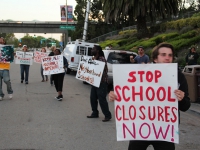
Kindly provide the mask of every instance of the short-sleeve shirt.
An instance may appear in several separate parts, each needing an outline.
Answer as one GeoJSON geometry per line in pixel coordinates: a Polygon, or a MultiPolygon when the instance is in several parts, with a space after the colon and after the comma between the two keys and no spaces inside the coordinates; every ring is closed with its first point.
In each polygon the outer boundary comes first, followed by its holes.
{"type": "Polygon", "coordinates": [[[145,54],[145,56],[144,54],[141,58],[139,55],[134,58],[135,62],[138,64],[145,63],[145,64],[149,62],[149,56],[145,54]]]}

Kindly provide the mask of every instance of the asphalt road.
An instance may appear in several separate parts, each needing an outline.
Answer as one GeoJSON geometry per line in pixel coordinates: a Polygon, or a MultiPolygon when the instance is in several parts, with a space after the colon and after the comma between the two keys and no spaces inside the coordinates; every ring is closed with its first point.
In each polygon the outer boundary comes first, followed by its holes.
{"type": "MultiPolygon", "coordinates": [[[[72,72],[70,75],[65,75],[63,90],[63,94],[64,98],[61,102],[54,99],[57,94],[54,86],[51,86],[49,82],[41,82],[42,79],[40,75],[40,64],[34,63],[30,68],[29,85],[20,82],[20,66],[12,63],[10,72],[12,85],[14,92],[12,101],[8,97],[5,84],[3,82],[3,88],[5,95],[4,101],[0,101],[0,149],[16,149],[20,150],[24,149],[41,150],[126,150],[128,146],[128,142],[116,142],[116,131],[114,118],[109,122],[103,122],[101,121],[104,117],[100,109],[100,117],[96,119],[89,119],[85,116],[90,115],[91,111],[89,100],[90,90],[90,85],[86,85],[75,78],[75,73],[72,72]]],[[[176,150],[200,150],[200,144],[199,140],[200,134],[200,115],[191,111],[185,113],[181,113],[180,138],[180,144],[176,145],[176,150]]],[[[109,102],[110,111],[114,114],[114,103],[109,102]]],[[[153,150],[151,146],[147,150],[153,150]]]]}

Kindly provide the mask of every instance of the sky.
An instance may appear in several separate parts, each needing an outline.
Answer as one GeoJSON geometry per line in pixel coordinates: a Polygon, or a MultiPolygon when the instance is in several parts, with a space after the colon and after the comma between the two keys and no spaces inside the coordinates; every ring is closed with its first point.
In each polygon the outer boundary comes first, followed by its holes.
{"type": "MultiPolygon", "coordinates": [[[[66,5],[66,0],[0,0],[0,20],[6,20],[10,19],[14,21],[31,21],[35,20],[42,21],[60,21],[60,5],[66,5]]],[[[34,33],[36,34],[31,33],[28,35],[32,36],[36,35],[37,36],[43,36],[47,38],[54,38],[58,40],[60,40],[60,38],[61,34],[44,34],[34,33]]],[[[74,0],[67,0],[67,5],[72,5],[73,7],[73,12],[74,10],[76,5],[76,1],[74,0]]],[[[15,35],[18,39],[23,37],[26,34],[22,33],[16,33],[15,35]]]]}

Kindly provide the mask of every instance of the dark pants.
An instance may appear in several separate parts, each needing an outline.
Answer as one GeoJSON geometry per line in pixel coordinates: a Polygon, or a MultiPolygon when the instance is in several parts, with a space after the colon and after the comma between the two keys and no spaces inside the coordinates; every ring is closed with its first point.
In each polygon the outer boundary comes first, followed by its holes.
{"type": "Polygon", "coordinates": [[[111,117],[111,112],[109,110],[108,103],[106,98],[107,92],[107,83],[101,83],[99,87],[99,88],[93,86],[91,87],[90,100],[91,105],[92,109],[92,111],[93,111],[91,115],[97,116],[99,115],[98,108],[98,100],[102,111],[105,116],[105,118],[111,118],[112,116],[111,117]]]}
{"type": "Polygon", "coordinates": [[[24,72],[25,74],[25,81],[28,82],[29,73],[29,69],[30,65],[28,65],[20,64],[21,74],[21,79],[23,82],[24,78],[24,72]]]}
{"type": "Polygon", "coordinates": [[[170,142],[162,141],[130,141],[129,144],[128,150],[146,150],[149,145],[152,145],[154,148],[154,150],[175,150],[175,144],[170,142]]]}
{"type": "Polygon", "coordinates": [[[50,83],[52,86],[53,82],[53,75],[50,75],[50,83]]]}
{"type": "Polygon", "coordinates": [[[64,77],[65,74],[63,73],[59,73],[61,74],[57,74],[51,75],[54,81],[55,87],[57,92],[60,91],[62,92],[63,85],[64,77]]]}

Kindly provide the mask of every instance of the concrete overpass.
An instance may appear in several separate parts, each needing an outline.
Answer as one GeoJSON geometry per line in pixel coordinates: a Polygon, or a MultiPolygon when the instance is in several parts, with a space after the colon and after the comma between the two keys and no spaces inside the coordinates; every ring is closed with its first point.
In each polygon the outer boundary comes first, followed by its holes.
{"type": "MultiPolygon", "coordinates": [[[[59,22],[43,21],[36,21],[38,22],[30,21],[0,21],[0,33],[66,33],[66,29],[60,29],[60,25],[66,25],[66,22],[62,22],[58,21],[59,22]]],[[[76,21],[72,22],[68,22],[69,27],[70,26],[73,26],[78,22],[76,21]]]]}

